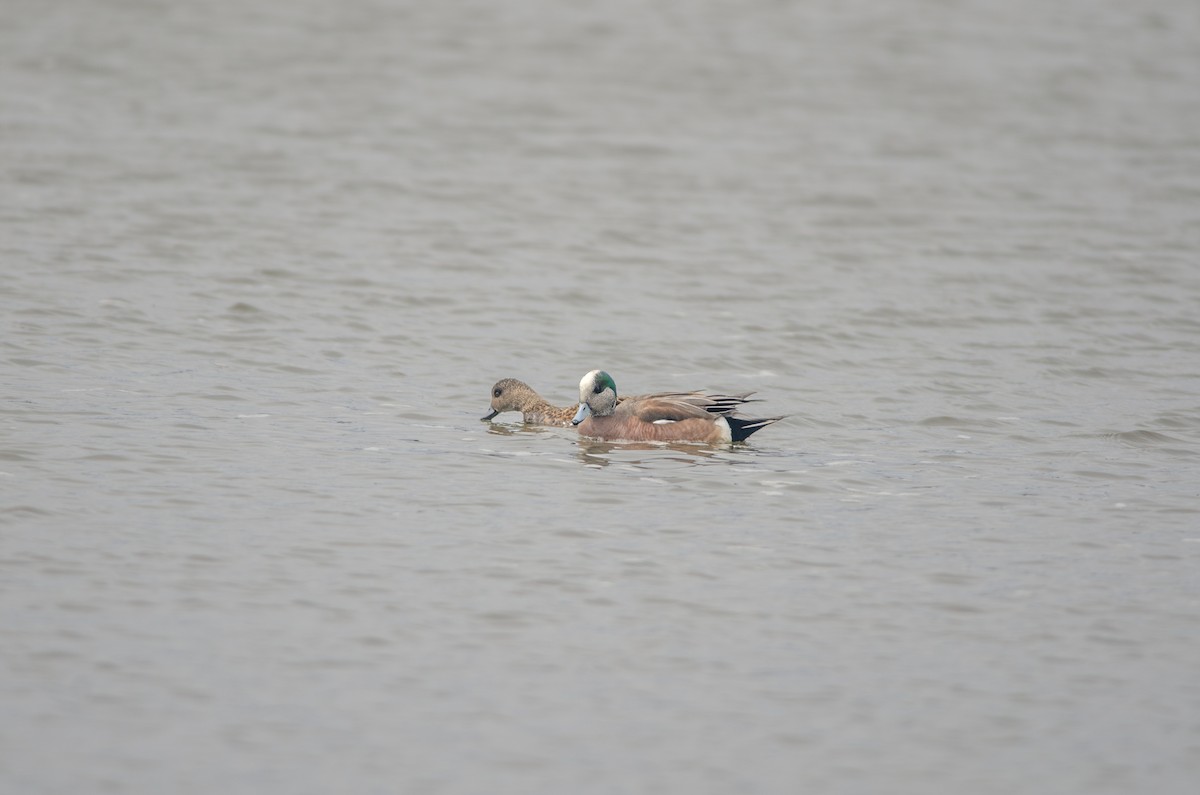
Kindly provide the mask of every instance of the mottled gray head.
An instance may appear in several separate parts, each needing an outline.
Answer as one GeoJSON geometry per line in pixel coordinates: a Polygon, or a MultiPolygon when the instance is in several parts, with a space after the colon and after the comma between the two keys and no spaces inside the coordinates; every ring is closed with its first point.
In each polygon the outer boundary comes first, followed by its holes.
{"type": "Polygon", "coordinates": [[[521,381],[511,378],[506,378],[497,382],[492,388],[490,405],[492,410],[481,419],[485,421],[491,420],[500,413],[510,411],[522,411],[527,402],[532,398],[536,399],[536,395],[528,385],[521,381]]]}

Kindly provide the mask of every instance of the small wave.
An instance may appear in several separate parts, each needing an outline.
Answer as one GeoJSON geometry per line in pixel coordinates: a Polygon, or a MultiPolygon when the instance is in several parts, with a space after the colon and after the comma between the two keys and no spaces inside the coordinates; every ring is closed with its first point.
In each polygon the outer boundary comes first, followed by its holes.
{"type": "Polygon", "coordinates": [[[917,424],[922,426],[939,427],[958,427],[969,423],[963,419],[947,415],[939,415],[920,420],[917,424]]]}
{"type": "Polygon", "coordinates": [[[1113,439],[1122,443],[1138,447],[1155,447],[1166,444],[1186,444],[1183,440],[1159,432],[1147,430],[1130,431],[1107,434],[1107,438],[1113,439]]]}

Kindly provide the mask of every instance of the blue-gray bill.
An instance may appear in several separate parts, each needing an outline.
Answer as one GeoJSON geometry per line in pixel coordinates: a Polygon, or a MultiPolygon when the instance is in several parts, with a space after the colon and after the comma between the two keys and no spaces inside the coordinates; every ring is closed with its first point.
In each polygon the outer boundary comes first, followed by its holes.
{"type": "Polygon", "coordinates": [[[572,425],[578,425],[591,413],[587,403],[580,403],[579,407],[572,421],[572,425]]]}

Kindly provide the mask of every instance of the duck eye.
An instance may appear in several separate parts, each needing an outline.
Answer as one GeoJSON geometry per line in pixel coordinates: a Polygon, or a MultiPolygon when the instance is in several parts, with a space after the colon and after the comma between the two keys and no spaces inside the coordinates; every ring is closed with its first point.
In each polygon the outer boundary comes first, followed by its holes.
{"type": "Polygon", "coordinates": [[[604,390],[604,386],[598,382],[593,389],[593,394],[601,394],[604,390]]]}
{"type": "Polygon", "coordinates": [[[496,397],[500,397],[502,393],[503,390],[500,388],[496,388],[493,392],[493,396],[496,397]]]}

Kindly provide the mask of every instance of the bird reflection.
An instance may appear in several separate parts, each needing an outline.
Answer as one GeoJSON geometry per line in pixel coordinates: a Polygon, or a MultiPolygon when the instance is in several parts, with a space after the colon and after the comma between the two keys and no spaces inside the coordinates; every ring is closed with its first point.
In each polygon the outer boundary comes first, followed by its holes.
{"type": "Polygon", "coordinates": [[[505,436],[515,436],[523,434],[542,434],[548,431],[548,427],[520,424],[505,424],[492,422],[487,425],[486,432],[490,434],[505,436]]]}
{"type": "MultiPolygon", "coordinates": [[[[688,466],[708,464],[734,464],[749,463],[737,445],[716,445],[682,442],[608,442],[579,436],[575,441],[578,460],[588,466],[604,467],[614,464],[630,467],[643,468],[662,465],[666,462],[688,466]]],[[[527,434],[559,436],[569,436],[571,432],[551,426],[497,423],[488,423],[485,433],[508,437],[516,437],[527,434]]]]}
{"type": "Polygon", "coordinates": [[[715,459],[717,450],[708,445],[679,443],[656,443],[636,442],[614,443],[582,438],[578,442],[578,456],[582,463],[595,466],[607,466],[614,462],[626,465],[639,466],[666,460],[692,465],[698,465],[708,459],[715,459]],[[609,455],[615,451],[622,453],[629,452],[645,452],[651,454],[632,458],[622,457],[616,461],[609,455]]]}

